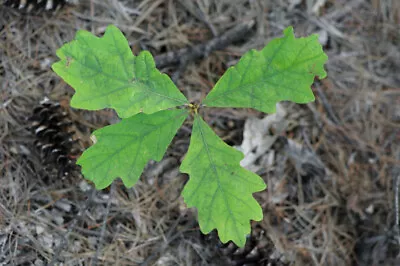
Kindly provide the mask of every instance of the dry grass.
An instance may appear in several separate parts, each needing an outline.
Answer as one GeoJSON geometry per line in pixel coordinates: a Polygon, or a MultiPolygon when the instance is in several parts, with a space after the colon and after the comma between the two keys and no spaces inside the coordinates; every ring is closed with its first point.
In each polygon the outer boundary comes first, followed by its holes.
{"type": "MultiPolygon", "coordinates": [[[[159,165],[150,164],[140,181],[132,189],[125,189],[118,180],[109,190],[95,191],[78,175],[65,180],[44,181],[41,163],[33,146],[34,138],[26,128],[26,120],[35,104],[45,96],[67,105],[73,91],[48,68],[56,59],[55,52],[63,43],[72,39],[77,29],[85,29],[100,35],[108,24],[115,24],[125,33],[134,52],[146,49],[157,54],[200,43],[219,35],[240,22],[254,18],[257,25],[254,33],[247,41],[213,53],[203,60],[189,64],[181,74],[177,84],[192,101],[201,99],[230,65],[235,64],[242,54],[251,48],[261,48],[272,38],[279,36],[286,26],[293,25],[297,36],[319,32],[329,59],[327,66],[328,78],[314,84],[317,102],[306,105],[285,104],[288,113],[289,129],[283,133],[270,151],[259,159],[259,173],[270,187],[257,195],[264,209],[265,219],[260,223],[254,223],[258,247],[267,263],[302,265],[398,265],[399,231],[395,199],[400,170],[400,79],[398,73],[400,66],[400,7],[397,1],[301,1],[250,1],[246,0],[198,1],[149,0],[143,1],[108,1],[86,0],[53,14],[28,15],[0,6],[0,265],[21,265],[25,263],[80,265],[208,265],[221,263],[221,253],[215,243],[199,234],[194,211],[186,209],[179,194],[187,177],[179,173],[178,166],[188,146],[188,127],[182,129],[165,159],[159,165]]],[[[222,110],[206,114],[207,119],[221,136],[231,144],[240,145],[242,128],[247,117],[261,114],[245,110],[222,110]]],[[[81,131],[81,138],[87,142],[90,130],[117,120],[111,111],[85,112],[70,110],[81,131]]],[[[170,66],[162,70],[173,75],[178,68],[170,66]]]]}

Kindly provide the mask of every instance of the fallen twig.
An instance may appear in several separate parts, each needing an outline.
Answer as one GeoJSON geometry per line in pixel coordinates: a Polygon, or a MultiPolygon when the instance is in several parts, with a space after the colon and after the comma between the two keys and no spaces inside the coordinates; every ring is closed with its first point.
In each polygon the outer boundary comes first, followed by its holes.
{"type": "Polygon", "coordinates": [[[239,24],[222,35],[214,38],[208,42],[191,47],[183,48],[176,51],[167,52],[167,53],[159,55],[155,57],[156,66],[159,68],[162,68],[169,65],[173,65],[180,64],[185,65],[189,62],[200,58],[207,57],[211,52],[216,50],[220,50],[233,43],[243,39],[250,31],[250,30],[255,24],[254,20],[250,20],[239,24]]]}

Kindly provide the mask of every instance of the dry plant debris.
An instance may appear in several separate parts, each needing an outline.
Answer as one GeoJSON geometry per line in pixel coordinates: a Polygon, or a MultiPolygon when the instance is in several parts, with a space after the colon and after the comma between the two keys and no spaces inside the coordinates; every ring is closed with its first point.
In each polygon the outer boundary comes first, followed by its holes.
{"type": "MultiPolygon", "coordinates": [[[[57,11],[31,14],[5,6],[0,8],[0,265],[217,265],[241,265],[246,252],[219,246],[214,237],[200,235],[192,210],[186,210],[179,195],[187,177],[179,173],[177,166],[188,148],[188,130],[180,130],[173,146],[160,164],[150,164],[137,186],[127,190],[117,181],[109,190],[96,191],[77,174],[71,182],[59,179],[47,182],[43,175],[43,166],[34,146],[35,137],[27,130],[26,119],[44,95],[66,107],[73,91],[51,72],[50,65],[56,60],[55,50],[73,37],[77,29],[85,29],[101,35],[108,24],[114,24],[124,31],[134,52],[146,49],[157,55],[206,43],[245,21],[255,20],[253,34],[223,50],[213,52],[203,59],[176,66],[166,65],[162,70],[171,75],[177,72],[177,84],[192,101],[198,100],[213,86],[217,78],[247,50],[261,47],[272,38],[278,36],[286,26],[293,25],[297,36],[318,33],[329,58],[327,66],[328,78],[314,85],[317,102],[301,106],[283,103],[285,113],[283,127],[265,125],[265,140],[268,136],[275,141],[268,148],[252,143],[257,158],[250,158],[249,167],[258,171],[269,185],[267,191],[255,195],[263,202],[265,219],[253,228],[252,245],[256,246],[260,258],[252,265],[399,265],[399,240],[400,128],[400,48],[400,7],[399,2],[378,0],[324,1],[261,1],[233,0],[187,1],[179,0],[113,1],[88,0],[65,6],[57,11]]],[[[266,119],[255,111],[215,110],[206,114],[207,120],[224,140],[235,146],[242,146],[244,125],[266,119]]],[[[90,130],[117,121],[116,115],[108,110],[91,113],[69,109],[82,141],[88,146],[90,130]]]]}

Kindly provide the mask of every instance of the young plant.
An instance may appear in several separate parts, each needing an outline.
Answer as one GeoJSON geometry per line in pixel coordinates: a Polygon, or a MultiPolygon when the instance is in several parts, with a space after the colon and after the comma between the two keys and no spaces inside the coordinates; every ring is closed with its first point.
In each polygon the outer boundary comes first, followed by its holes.
{"type": "Polygon", "coordinates": [[[323,67],[327,59],[315,34],[305,38],[295,38],[292,26],[284,30],[284,36],[273,40],[260,51],[251,50],[245,54],[235,66],[229,68],[206,97],[200,104],[191,104],[166,74],[160,73],[156,68],[152,55],[147,51],[143,51],[137,57],[133,55],[127,41],[119,29],[110,25],[101,39],[85,31],[78,31],[74,40],[62,46],[56,53],[60,60],[52,65],[54,71],[76,90],[71,102],[72,107],[90,110],[98,110],[104,108],[114,108],[122,120],[118,123],[92,132],[97,141],[81,155],[77,163],[81,165],[83,175],[94,183],[97,189],[102,189],[110,185],[116,177],[120,177],[126,187],[132,187],[138,180],[148,160],[160,161],[177,131],[190,114],[194,117],[192,133],[189,148],[180,169],[190,177],[182,193],[188,207],[197,207],[200,230],[206,234],[216,228],[222,242],[232,241],[242,248],[245,244],[246,236],[251,232],[250,220],[260,221],[263,217],[262,209],[251,194],[264,190],[266,186],[262,178],[240,166],[240,161],[245,157],[241,152],[229,146],[218,137],[202,118],[199,113],[199,108],[218,107],[253,108],[266,113],[273,113],[277,102],[287,100],[299,103],[307,103],[315,99],[310,87],[316,77],[323,78],[327,75],[323,67]]]}

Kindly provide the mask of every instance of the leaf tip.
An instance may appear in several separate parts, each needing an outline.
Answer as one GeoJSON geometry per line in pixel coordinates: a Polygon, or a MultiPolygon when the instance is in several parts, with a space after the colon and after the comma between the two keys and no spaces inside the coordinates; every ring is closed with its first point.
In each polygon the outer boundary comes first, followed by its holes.
{"type": "Polygon", "coordinates": [[[287,26],[289,27],[285,28],[283,32],[285,36],[290,36],[290,35],[294,36],[294,31],[293,26],[287,26]]]}
{"type": "Polygon", "coordinates": [[[58,66],[60,62],[61,61],[56,61],[58,62],[54,62],[51,66],[51,68],[57,75],[59,70],[58,67],[58,66]]]}
{"type": "Polygon", "coordinates": [[[109,24],[106,28],[106,32],[108,31],[117,30],[115,31],[120,31],[119,28],[112,24],[109,24]]]}
{"type": "Polygon", "coordinates": [[[78,97],[76,92],[72,97],[70,101],[70,106],[74,108],[78,108],[80,109],[83,107],[80,107],[79,100],[79,95],[78,97]]]}
{"type": "Polygon", "coordinates": [[[156,68],[154,59],[152,55],[149,51],[145,50],[142,50],[137,57],[138,60],[143,60],[147,67],[156,68]]]}

